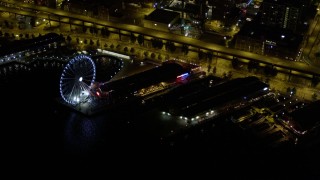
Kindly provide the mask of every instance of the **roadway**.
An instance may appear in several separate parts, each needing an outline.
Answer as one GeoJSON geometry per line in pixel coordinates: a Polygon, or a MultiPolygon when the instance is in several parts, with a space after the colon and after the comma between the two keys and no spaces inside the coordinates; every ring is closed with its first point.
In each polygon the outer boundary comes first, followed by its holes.
{"type": "MultiPolygon", "coordinates": [[[[307,62],[314,65],[318,65],[319,67],[319,62],[317,62],[317,58],[315,55],[318,51],[319,53],[319,48],[320,36],[319,38],[320,30],[320,10],[317,10],[316,16],[314,18],[311,22],[310,25],[309,29],[305,37],[304,41],[304,45],[302,54],[302,58],[307,62]]],[[[318,6],[318,9],[320,9],[320,3],[318,6]]]]}
{"type": "Polygon", "coordinates": [[[273,57],[264,56],[244,51],[233,49],[227,48],[223,46],[205,42],[195,39],[190,38],[183,36],[160,31],[152,29],[132,25],[109,22],[103,20],[82,15],[74,14],[63,10],[53,9],[41,6],[35,6],[31,4],[22,3],[17,1],[11,0],[0,0],[0,2],[4,2],[12,4],[16,7],[23,7],[21,8],[17,8],[0,6],[0,11],[8,12],[22,15],[48,19],[52,16],[57,16],[60,18],[57,20],[50,19],[56,21],[78,25],[82,26],[83,25],[91,27],[94,26],[99,27],[97,26],[107,27],[115,29],[119,31],[130,32],[141,34],[148,37],[161,39],[191,46],[195,47],[202,50],[211,51],[220,54],[237,57],[241,59],[250,60],[256,61],[265,64],[270,64],[276,67],[288,69],[294,74],[298,74],[300,73],[312,75],[316,75],[320,76],[320,68],[313,66],[300,62],[295,62],[273,57]],[[30,9],[47,13],[48,14],[36,13],[29,11],[30,9]]]}

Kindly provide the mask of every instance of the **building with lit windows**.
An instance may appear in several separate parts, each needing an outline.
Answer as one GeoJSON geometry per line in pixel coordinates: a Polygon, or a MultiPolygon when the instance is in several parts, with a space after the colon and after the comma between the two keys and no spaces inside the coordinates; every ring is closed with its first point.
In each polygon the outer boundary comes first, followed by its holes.
{"type": "Polygon", "coordinates": [[[309,26],[309,21],[314,18],[316,8],[312,5],[310,0],[264,0],[255,19],[251,22],[246,22],[239,32],[236,37],[235,48],[241,50],[253,52],[259,54],[273,56],[290,60],[299,60],[301,53],[302,44],[303,38],[309,26]]]}
{"type": "Polygon", "coordinates": [[[294,34],[292,31],[284,29],[274,28],[254,23],[248,23],[244,26],[243,26],[236,36],[235,47],[237,49],[252,52],[258,54],[277,57],[286,59],[291,60],[296,60],[299,56],[301,45],[303,39],[303,35],[294,34]]]}
{"type": "Polygon", "coordinates": [[[307,29],[308,19],[308,15],[310,11],[314,11],[314,8],[312,8],[310,0],[264,0],[262,4],[260,9],[261,17],[261,24],[278,28],[288,29],[299,33],[304,31],[307,29]]]}

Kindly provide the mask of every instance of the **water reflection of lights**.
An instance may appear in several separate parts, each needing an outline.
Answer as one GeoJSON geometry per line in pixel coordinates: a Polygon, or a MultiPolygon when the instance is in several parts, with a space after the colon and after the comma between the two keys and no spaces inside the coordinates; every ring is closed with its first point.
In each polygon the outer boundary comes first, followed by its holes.
{"type": "Polygon", "coordinates": [[[65,131],[65,136],[66,146],[70,149],[83,152],[89,150],[95,144],[97,140],[96,135],[97,137],[97,126],[95,121],[86,117],[85,115],[75,113],[71,113],[69,117],[68,119],[67,117],[67,123],[65,131]]]}

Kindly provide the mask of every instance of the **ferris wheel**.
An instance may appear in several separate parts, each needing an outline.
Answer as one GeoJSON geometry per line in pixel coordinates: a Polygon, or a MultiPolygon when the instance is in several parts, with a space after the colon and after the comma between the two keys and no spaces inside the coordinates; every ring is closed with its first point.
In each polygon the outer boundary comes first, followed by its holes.
{"type": "Polygon", "coordinates": [[[73,105],[77,105],[78,103],[83,102],[87,100],[89,96],[90,87],[95,80],[96,72],[96,68],[94,63],[91,58],[85,55],[78,55],[69,61],[67,65],[65,66],[61,75],[60,82],[60,92],[61,96],[64,100],[66,102],[73,105]]]}

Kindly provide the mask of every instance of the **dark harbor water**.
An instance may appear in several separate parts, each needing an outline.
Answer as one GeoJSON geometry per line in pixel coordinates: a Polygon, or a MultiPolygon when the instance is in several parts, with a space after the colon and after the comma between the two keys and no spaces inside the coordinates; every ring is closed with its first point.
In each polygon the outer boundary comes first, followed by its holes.
{"type": "Polygon", "coordinates": [[[59,95],[59,80],[62,68],[57,67],[51,68],[38,67],[31,70],[7,71],[5,76],[2,71],[0,84],[1,90],[2,116],[1,133],[2,131],[1,146],[4,154],[12,157],[12,161],[40,161],[44,163],[58,162],[62,167],[77,166],[97,166],[100,162],[106,166],[116,162],[133,165],[137,162],[155,164],[159,162],[170,165],[177,164],[188,166],[192,163],[202,167],[206,164],[213,169],[230,169],[241,170],[241,174],[230,174],[230,176],[250,177],[252,171],[265,172],[266,167],[272,169],[272,174],[266,173],[260,179],[270,179],[277,172],[281,173],[286,177],[292,177],[291,173],[283,172],[284,169],[292,171],[304,177],[317,177],[319,165],[319,146],[302,149],[280,148],[275,150],[258,148],[252,138],[225,124],[204,124],[185,133],[183,132],[173,138],[175,142],[163,141],[162,135],[166,134],[166,126],[175,126],[174,122],[163,124],[157,120],[157,108],[139,108],[128,105],[92,116],[86,116],[72,110],[58,103],[56,99],[59,95]]]}

